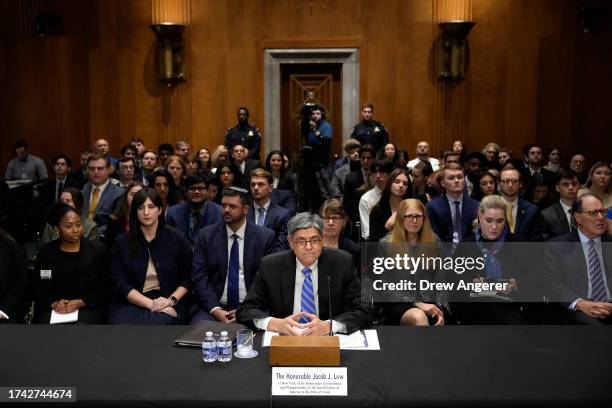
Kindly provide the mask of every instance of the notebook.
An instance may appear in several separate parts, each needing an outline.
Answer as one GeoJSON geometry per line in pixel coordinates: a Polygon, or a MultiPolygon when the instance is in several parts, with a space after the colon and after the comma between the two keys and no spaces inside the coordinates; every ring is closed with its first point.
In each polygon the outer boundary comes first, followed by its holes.
{"type": "Polygon", "coordinates": [[[232,323],[224,323],[216,321],[201,321],[191,327],[179,337],[174,340],[174,346],[201,347],[207,331],[212,331],[215,335],[219,335],[221,331],[227,331],[230,339],[234,342],[238,331],[248,328],[242,324],[232,323]]]}

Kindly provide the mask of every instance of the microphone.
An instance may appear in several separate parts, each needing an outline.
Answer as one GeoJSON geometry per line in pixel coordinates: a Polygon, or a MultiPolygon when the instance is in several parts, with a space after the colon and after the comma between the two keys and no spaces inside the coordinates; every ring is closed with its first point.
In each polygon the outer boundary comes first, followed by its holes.
{"type": "Polygon", "coordinates": [[[333,319],[332,312],[331,291],[331,274],[329,271],[327,275],[328,287],[328,301],[330,321],[330,327],[329,336],[333,336],[333,319]]]}

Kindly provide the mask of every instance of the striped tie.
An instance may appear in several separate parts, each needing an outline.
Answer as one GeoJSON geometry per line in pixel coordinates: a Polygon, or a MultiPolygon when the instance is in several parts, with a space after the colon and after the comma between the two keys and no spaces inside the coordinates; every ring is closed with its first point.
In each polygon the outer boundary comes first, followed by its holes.
{"type": "MultiPolygon", "coordinates": [[[[311,273],[312,272],[310,268],[304,268],[302,272],[303,272],[304,276],[304,281],[302,286],[301,297],[301,310],[312,314],[316,314],[316,311],[313,285],[311,273]]],[[[310,322],[310,319],[304,316],[299,319],[299,322],[303,324],[310,322]]]]}
{"type": "Polygon", "coordinates": [[[595,247],[595,242],[592,240],[588,240],[588,261],[589,277],[591,285],[592,301],[606,301],[607,299],[606,289],[603,277],[603,273],[598,254],[595,247]]]}

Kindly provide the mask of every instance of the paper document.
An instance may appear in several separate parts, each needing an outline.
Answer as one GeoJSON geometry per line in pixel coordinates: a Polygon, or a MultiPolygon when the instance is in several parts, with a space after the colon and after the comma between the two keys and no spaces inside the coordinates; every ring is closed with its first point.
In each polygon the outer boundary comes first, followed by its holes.
{"type": "MultiPolygon", "coordinates": [[[[376,330],[359,330],[350,335],[336,334],[340,341],[340,348],[344,350],[380,350],[380,347],[376,330]]],[[[266,331],[263,338],[262,343],[262,347],[270,347],[272,337],[280,335],[276,332],[266,331]]]]}
{"type": "Polygon", "coordinates": [[[78,308],[76,311],[69,313],[62,314],[58,313],[56,313],[53,309],[51,313],[50,324],[57,324],[74,322],[78,321],[78,308]]]}

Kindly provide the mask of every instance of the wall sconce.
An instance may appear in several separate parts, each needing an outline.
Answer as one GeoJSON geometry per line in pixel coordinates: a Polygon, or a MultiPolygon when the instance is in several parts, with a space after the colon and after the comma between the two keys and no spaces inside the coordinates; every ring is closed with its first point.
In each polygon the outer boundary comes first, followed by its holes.
{"type": "Polygon", "coordinates": [[[442,32],[438,40],[438,79],[445,81],[449,81],[454,85],[465,79],[465,74],[468,68],[469,56],[469,49],[467,37],[475,23],[470,21],[451,21],[438,24],[442,32]]]}
{"type": "Polygon", "coordinates": [[[158,39],[157,54],[157,67],[160,81],[165,83],[169,88],[186,81],[184,75],[184,41],[182,36],[186,26],[182,24],[166,23],[149,25],[158,39]]]}

